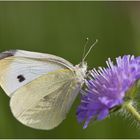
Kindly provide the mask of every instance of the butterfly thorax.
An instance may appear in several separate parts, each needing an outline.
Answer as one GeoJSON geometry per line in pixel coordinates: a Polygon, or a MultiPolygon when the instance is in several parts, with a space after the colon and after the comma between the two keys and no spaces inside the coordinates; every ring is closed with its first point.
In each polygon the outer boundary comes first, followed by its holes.
{"type": "Polygon", "coordinates": [[[87,68],[87,63],[85,62],[81,62],[81,63],[75,66],[75,71],[77,75],[78,79],[78,80],[82,85],[86,76],[87,68]]]}

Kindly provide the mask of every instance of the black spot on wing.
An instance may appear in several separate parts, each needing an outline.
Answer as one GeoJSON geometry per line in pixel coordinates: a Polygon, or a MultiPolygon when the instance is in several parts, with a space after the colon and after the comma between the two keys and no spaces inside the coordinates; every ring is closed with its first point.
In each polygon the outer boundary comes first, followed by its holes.
{"type": "Polygon", "coordinates": [[[8,57],[13,56],[13,54],[7,53],[1,53],[0,56],[0,60],[5,58],[8,57]]]}
{"type": "Polygon", "coordinates": [[[11,51],[7,51],[0,53],[0,60],[11,56],[15,56],[14,55],[16,52],[16,50],[9,50],[11,51]]]}
{"type": "Polygon", "coordinates": [[[19,81],[19,82],[23,82],[25,79],[26,78],[22,75],[18,75],[17,78],[19,81]]]}

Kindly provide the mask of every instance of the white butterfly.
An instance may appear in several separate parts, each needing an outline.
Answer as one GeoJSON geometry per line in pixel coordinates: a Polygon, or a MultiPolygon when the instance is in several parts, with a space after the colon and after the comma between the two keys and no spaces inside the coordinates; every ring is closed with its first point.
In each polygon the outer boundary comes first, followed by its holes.
{"type": "MultiPolygon", "coordinates": [[[[10,98],[10,107],[13,114],[16,119],[25,125],[33,128],[40,129],[48,130],[53,128],[59,125],[65,118],[72,104],[83,84],[86,76],[87,68],[87,64],[83,61],[79,64],[74,67],[71,63],[64,59],[55,55],[39,53],[20,50],[13,50],[11,51],[7,51],[0,54],[0,84],[6,93],[10,98]]],[[[96,42],[92,45],[94,46],[96,42]]]]}

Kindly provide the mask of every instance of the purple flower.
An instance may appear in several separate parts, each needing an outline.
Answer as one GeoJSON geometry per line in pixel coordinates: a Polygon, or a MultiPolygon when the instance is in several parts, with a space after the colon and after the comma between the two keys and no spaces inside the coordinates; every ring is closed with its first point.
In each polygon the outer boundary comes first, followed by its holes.
{"type": "Polygon", "coordinates": [[[140,57],[136,57],[128,55],[124,55],[126,56],[116,58],[116,65],[114,65],[110,58],[106,61],[108,68],[101,68],[100,66],[98,70],[94,69],[91,71],[89,75],[90,75],[88,80],[86,80],[86,84],[87,88],[80,93],[82,93],[81,102],[77,110],[77,116],[78,120],[80,123],[84,121],[85,121],[84,128],[86,128],[91,119],[94,120],[102,120],[107,117],[112,109],[123,104],[124,102],[124,98],[126,93],[134,84],[140,77],[140,57]]]}

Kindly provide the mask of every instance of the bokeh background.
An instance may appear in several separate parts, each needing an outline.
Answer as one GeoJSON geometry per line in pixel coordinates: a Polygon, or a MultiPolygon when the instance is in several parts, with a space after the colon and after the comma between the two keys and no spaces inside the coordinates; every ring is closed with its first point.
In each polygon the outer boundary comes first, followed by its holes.
{"type": "MultiPolygon", "coordinates": [[[[78,64],[81,60],[86,37],[90,39],[87,49],[97,38],[99,42],[90,53],[87,59],[89,69],[100,66],[106,66],[105,62],[108,57],[114,58],[121,55],[128,54],[140,55],[140,2],[0,2],[0,52],[11,49],[20,49],[41,52],[51,53],[62,57],[68,60],[74,64],[78,64]]],[[[123,117],[116,115],[99,122],[93,123],[87,129],[83,130],[81,125],[77,123],[75,112],[80,99],[78,96],[69,113],[63,123],[53,130],[47,131],[34,130],[23,125],[16,120],[10,112],[9,103],[9,98],[4,93],[2,89],[0,89],[0,138],[140,138],[140,128],[138,128],[134,125],[132,125],[133,120],[125,119],[123,117]]]]}

